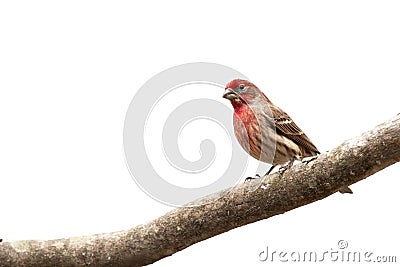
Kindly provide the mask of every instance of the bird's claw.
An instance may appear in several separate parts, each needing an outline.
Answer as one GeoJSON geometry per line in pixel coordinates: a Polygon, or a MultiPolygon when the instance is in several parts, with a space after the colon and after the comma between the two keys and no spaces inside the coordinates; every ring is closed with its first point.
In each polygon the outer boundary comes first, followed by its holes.
{"type": "Polygon", "coordinates": [[[258,174],[256,174],[255,177],[249,177],[245,178],[245,182],[247,182],[247,181],[256,179],[260,178],[260,175],[258,174]]]}
{"type": "Polygon", "coordinates": [[[288,165],[284,165],[280,167],[278,171],[281,176],[289,167],[288,165]]]}
{"type": "Polygon", "coordinates": [[[318,155],[310,157],[309,157],[302,160],[302,163],[307,165],[309,163],[314,160],[318,158],[318,155]]]}
{"type": "Polygon", "coordinates": [[[289,169],[292,165],[293,167],[294,160],[294,158],[292,159],[285,164],[279,168],[279,172],[281,176],[287,169],[289,169]]]}

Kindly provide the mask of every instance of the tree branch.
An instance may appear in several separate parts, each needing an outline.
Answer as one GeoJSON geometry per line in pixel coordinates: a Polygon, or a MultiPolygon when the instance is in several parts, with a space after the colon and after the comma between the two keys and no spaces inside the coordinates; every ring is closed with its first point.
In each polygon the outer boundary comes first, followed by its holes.
{"type": "Polygon", "coordinates": [[[248,190],[260,181],[250,181],[232,188],[211,195],[199,200],[207,203],[199,206],[178,208],[148,223],[126,231],[56,240],[42,241],[26,241],[4,242],[0,243],[0,266],[81,266],[85,265],[104,266],[139,266],[151,263],[170,255],[198,242],[238,227],[279,214],[324,198],[334,193],[343,186],[355,183],[395,163],[400,161],[400,113],[397,116],[356,138],[345,142],[336,148],[326,153],[322,154],[316,159],[308,164],[299,164],[294,166],[282,175],[275,173],[265,178],[256,190],[248,190]],[[210,202],[204,201],[211,198],[216,200],[210,202]]]}

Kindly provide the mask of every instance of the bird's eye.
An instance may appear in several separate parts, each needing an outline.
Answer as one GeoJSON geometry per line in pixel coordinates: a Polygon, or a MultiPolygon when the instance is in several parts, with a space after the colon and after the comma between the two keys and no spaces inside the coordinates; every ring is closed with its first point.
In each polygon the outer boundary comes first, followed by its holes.
{"type": "Polygon", "coordinates": [[[243,90],[245,87],[245,85],[244,84],[240,84],[239,87],[239,89],[243,90]]]}

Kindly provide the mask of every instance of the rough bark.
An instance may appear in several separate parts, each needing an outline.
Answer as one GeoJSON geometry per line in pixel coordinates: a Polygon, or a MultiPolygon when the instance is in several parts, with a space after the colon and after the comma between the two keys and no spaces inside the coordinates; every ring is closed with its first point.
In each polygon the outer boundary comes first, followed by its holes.
{"type": "Polygon", "coordinates": [[[307,164],[299,164],[286,171],[283,175],[276,173],[264,178],[260,186],[253,188],[260,181],[251,181],[201,199],[200,202],[211,198],[216,200],[200,206],[178,208],[148,223],[129,230],[112,233],[45,241],[32,240],[28,241],[4,242],[0,243],[0,266],[83,266],[87,265],[100,266],[139,266],[151,263],[177,252],[195,243],[244,225],[279,214],[324,198],[336,192],[340,187],[357,182],[395,163],[400,161],[400,113],[396,117],[353,139],[346,141],[336,148],[326,153],[322,154],[315,160],[307,164]]]}

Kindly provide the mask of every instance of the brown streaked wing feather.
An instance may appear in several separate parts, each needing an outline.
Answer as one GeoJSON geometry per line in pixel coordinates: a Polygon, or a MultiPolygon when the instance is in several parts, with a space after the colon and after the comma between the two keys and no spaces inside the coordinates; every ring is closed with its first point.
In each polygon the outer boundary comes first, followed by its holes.
{"type": "Polygon", "coordinates": [[[279,133],[283,135],[294,142],[298,145],[303,147],[307,152],[314,153],[318,154],[319,152],[315,145],[311,141],[304,133],[294,122],[287,113],[282,110],[278,107],[271,104],[269,107],[272,113],[275,123],[277,133],[279,133]]]}

